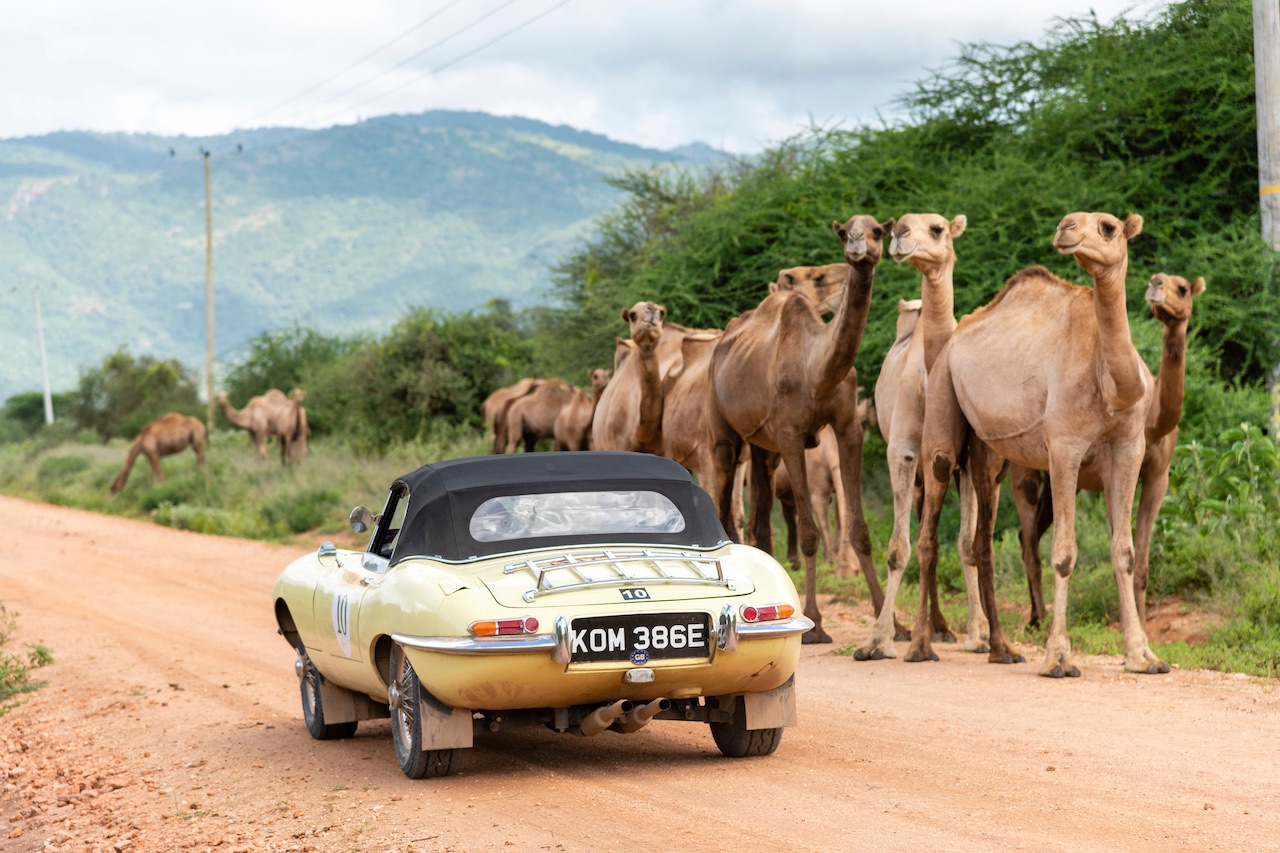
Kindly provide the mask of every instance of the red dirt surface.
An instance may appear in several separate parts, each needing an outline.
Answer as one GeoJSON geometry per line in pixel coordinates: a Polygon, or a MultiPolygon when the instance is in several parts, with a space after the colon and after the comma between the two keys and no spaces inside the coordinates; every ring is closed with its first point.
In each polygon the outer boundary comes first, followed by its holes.
{"type": "Polygon", "coordinates": [[[503,850],[600,851],[731,848],[788,851],[873,849],[1134,851],[1275,849],[1280,833],[1280,691],[1274,681],[1183,669],[1159,677],[1126,674],[1119,657],[1081,657],[1083,678],[1055,681],[1035,675],[1040,649],[1024,647],[1029,663],[997,667],[952,645],[939,645],[940,663],[857,662],[831,651],[867,636],[870,611],[826,602],[825,623],[837,644],[804,648],[797,678],[799,720],[772,758],[731,760],[720,757],[705,726],[658,721],[636,734],[581,738],[533,728],[480,736],[457,777],[411,782],[396,766],[386,720],[363,724],[352,741],[315,742],[303,728],[292,653],[273,626],[270,591],[279,569],[305,549],[195,534],[0,496],[5,559],[0,562],[0,601],[19,614],[17,642],[46,644],[57,661],[33,674],[49,683],[0,716],[0,851],[448,851],[503,850]]]}

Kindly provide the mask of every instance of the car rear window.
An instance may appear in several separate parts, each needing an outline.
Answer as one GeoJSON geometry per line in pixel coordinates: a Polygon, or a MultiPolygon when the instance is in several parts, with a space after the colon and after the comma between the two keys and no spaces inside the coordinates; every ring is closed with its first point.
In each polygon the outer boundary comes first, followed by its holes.
{"type": "Polygon", "coordinates": [[[661,493],[639,490],[542,493],[504,496],[485,500],[471,516],[469,533],[478,542],[494,542],[568,534],[583,535],[677,533],[685,530],[685,519],[673,502],[661,493]]]}

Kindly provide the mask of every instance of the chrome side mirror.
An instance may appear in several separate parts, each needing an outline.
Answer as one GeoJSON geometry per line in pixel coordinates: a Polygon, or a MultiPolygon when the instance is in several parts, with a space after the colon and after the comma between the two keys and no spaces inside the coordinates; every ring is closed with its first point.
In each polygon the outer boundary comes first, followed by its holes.
{"type": "Polygon", "coordinates": [[[342,564],[338,558],[338,550],[336,546],[333,542],[325,541],[317,548],[317,559],[323,563],[324,558],[333,558],[337,566],[341,568],[342,564]]]}
{"type": "Polygon", "coordinates": [[[353,509],[349,517],[350,524],[352,528],[358,535],[367,532],[373,524],[374,518],[370,510],[366,507],[362,505],[353,509]]]}

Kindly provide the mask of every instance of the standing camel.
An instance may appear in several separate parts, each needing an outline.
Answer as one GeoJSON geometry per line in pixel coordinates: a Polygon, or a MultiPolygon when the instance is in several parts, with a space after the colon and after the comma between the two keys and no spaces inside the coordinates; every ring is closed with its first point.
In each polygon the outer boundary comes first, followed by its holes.
{"type": "Polygon", "coordinates": [[[539,383],[533,391],[513,401],[506,410],[504,430],[505,434],[504,453],[514,453],[522,443],[526,452],[532,452],[540,439],[552,439],[554,434],[554,425],[564,403],[570,398],[571,387],[562,379],[548,379],[539,383]]]}
{"type": "MultiPolygon", "coordinates": [[[[922,454],[928,470],[917,550],[923,587],[936,571],[938,515],[946,484],[965,455],[978,502],[974,547],[983,604],[990,622],[990,663],[1008,663],[1023,660],[1009,645],[997,617],[992,543],[999,477],[1007,461],[1049,472],[1055,518],[1051,559],[1055,574],[1053,617],[1040,674],[1049,677],[1078,677],[1065,622],[1070,578],[1076,560],[1075,503],[1079,471],[1085,463],[1098,464],[1111,527],[1111,557],[1118,593],[1126,672],[1165,673],[1170,669],[1151,649],[1135,603],[1131,517],[1137,481],[1145,450],[1144,432],[1155,383],[1131,342],[1125,299],[1129,241],[1142,232],[1142,218],[1134,213],[1122,221],[1108,213],[1076,212],[1063,218],[1052,240],[1058,252],[1071,255],[1094,280],[1093,288],[1070,285],[1043,268],[1031,268],[1014,275],[992,302],[963,319],[931,369],[922,454]]],[[[934,659],[927,631],[914,632],[908,660],[934,659]]],[[[922,600],[915,627],[924,628],[925,610],[922,600]]]]}
{"type": "MultiPolygon", "coordinates": [[[[1202,276],[1193,282],[1182,277],[1158,273],[1150,279],[1145,298],[1154,315],[1164,326],[1161,361],[1155,380],[1155,389],[1145,425],[1145,450],[1139,475],[1141,487],[1135,534],[1136,544],[1133,578],[1135,599],[1140,619],[1145,626],[1150,548],[1156,517],[1168,487],[1170,466],[1176,445],[1185,389],[1185,358],[1187,326],[1192,313],[1193,299],[1206,289],[1202,276]]],[[[1028,580],[1031,601],[1030,626],[1038,626],[1046,615],[1041,583],[1040,540],[1053,521],[1051,493],[1042,486],[1042,472],[1011,463],[1008,474],[1019,515],[1023,560],[1028,580]]],[[[1100,467],[1096,462],[1082,465],[1077,484],[1079,490],[1098,492],[1103,490],[1100,467]]]]}
{"type": "Polygon", "coordinates": [[[164,474],[158,460],[162,457],[177,454],[190,447],[195,451],[198,468],[203,469],[205,463],[206,427],[198,418],[170,412],[148,423],[142,428],[130,448],[123,469],[110,486],[111,495],[119,493],[124,487],[137,457],[141,454],[148,459],[151,469],[151,482],[158,482],[164,480],[164,474]]]}
{"type": "Polygon", "coordinates": [[[603,392],[593,418],[593,449],[634,451],[660,453],[663,410],[662,379],[681,359],[682,342],[692,331],[677,324],[665,322],[666,307],[650,301],[641,301],[620,312],[630,331],[630,341],[618,340],[613,377],[603,392]]]}
{"type": "Polygon", "coordinates": [[[801,550],[805,561],[805,614],[815,626],[803,636],[806,643],[832,641],[822,626],[816,598],[816,555],[818,536],[810,500],[804,450],[816,444],[818,431],[829,422],[835,426],[839,440],[841,475],[851,513],[851,542],[866,570],[870,567],[870,539],[861,510],[860,487],[862,437],[856,410],[856,373],[853,368],[869,309],[875,265],[883,254],[882,240],[894,221],[882,223],[869,216],[859,215],[833,225],[850,268],[843,299],[830,323],[824,323],[817,308],[806,298],[783,289],[771,294],[756,308],[732,320],[714,348],[711,368],[713,407],[709,407],[708,420],[713,440],[711,489],[726,530],[731,529],[733,475],[744,443],[751,447],[751,526],[757,547],[771,542],[770,515],[772,503],[771,456],[780,455],[793,480],[801,550]]]}
{"type": "Polygon", "coordinates": [[[558,451],[579,451],[591,449],[591,429],[595,408],[612,375],[612,370],[597,368],[587,370],[591,391],[590,396],[575,386],[570,388],[570,396],[561,407],[553,426],[553,437],[558,451]]]}
{"type": "Polygon", "coordinates": [[[494,454],[504,453],[506,444],[506,434],[505,427],[507,410],[514,401],[534,391],[543,380],[535,378],[524,378],[512,385],[495,390],[482,402],[482,412],[490,445],[490,452],[494,454]]]}
{"type": "Polygon", "coordinates": [[[282,465],[288,465],[298,461],[294,447],[300,436],[305,444],[306,423],[305,413],[297,399],[292,399],[277,389],[271,389],[265,394],[253,397],[242,409],[237,410],[230,404],[227,392],[219,393],[217,399],[224,418],[233,426],[247,431],[260,461],[266,460],[266,442],[272,436],[276,436],[280,445],[282,465]]]}
{"type": "MultiPolygon", "coordinates": [[[[855,650],[854,659],[861,661],[896,657],[894,605],[910,556],[910,518],[922,472],[918,470],[930,366],[958,323],[954,316],[953,276],[956,260],[954,241],[966,229],[967,219],[963,214],[949,220],[939,215],[908,213],[897,220],[889,250],[896,262],[908,261],[922,275],[918,317],[905,341],[901,335],[886,355],[874,392],[880,431],[885,440],[894,507],[894,523],[888,549],[887,608],[881,608],[867,641],[855,650]]],[[[973,493],[967,471],[959,472],[960,526],[958,548],[969,600],[965,651],[987,652],[988,627],[978,595],[977,571],[971,551],[973,524],[973,493]]],[[[930,629],[935,638],[954,641],[938,602],[935,586],[927,590],[930,595],[930,629]]],[[[899,321],[913,305],[899,302],[899,321]]]]}

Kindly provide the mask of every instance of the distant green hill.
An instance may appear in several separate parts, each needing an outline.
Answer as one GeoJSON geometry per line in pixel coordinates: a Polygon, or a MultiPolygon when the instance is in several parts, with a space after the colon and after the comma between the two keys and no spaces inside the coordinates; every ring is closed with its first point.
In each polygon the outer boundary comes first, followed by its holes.
{"type": "Polygon", "coordinates": [[[602,177],[655,162],[701,166],[722,156],[698,144],[667,152],[646,149],[571,128],[477,113],[439,111],[378,119],[319,131],[272,129],[212,138],[66,132],[20,139],[0,139],[0,268],[6,357],[0,363],[0,397],[40,387],[33,288],[39,286],[53,389],[72,388],[79,370],[118,348],[203,366],[205,349],[205,194],[201,148],[212,151],[216,348],[220,359],[232,358],[246,340],[265,330],[299,322],[326,331],[386,328],[411,304],[463,311],[501,296],[520,306],[547,299],[548,266],[583,238],[593,217],[620,198],[602,177]]]}

